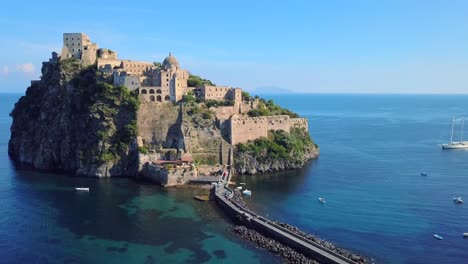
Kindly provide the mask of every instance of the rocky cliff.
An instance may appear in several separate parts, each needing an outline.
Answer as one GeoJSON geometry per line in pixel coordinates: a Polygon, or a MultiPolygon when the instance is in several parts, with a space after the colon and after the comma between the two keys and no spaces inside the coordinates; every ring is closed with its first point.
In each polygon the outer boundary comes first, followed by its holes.
{"type": "MultiPolygon", "coordinates": [[[[240,174],[255,174],[302,167],[309,160],[318,156],[318,148],[312,141],[307,131],[295,128],[289,133],[282,131],[270,131],[268,137],[234,146],[230,145],[229,127],[225,119],[216,117],[216,109],[209,108],[207,101],[196,102],[194,98],[186,97],[182,103],[163,103],[145,102],[140,104],[137,92],[130,92],[126,87],[110,85],[112,81],[97,71],[95,66],[84,67],[79,61],[72,59],[65,60],[52,60],[43,64],[41,81],[34,81],[17,103],[11,113],[13,120],[9,145],[9,154],[18,166],[48,171],[62,172],[74,175],[99,177],[122,176],[136,176],[144,168],[146,163],[159,159],[175,160],[180,158],[186,152],[190,153],[196,163],[219,169],[219,164],[226,165],[234,161],[236,172],[240,174]]],[[[273,105],[269,108],[285,111],[267,101],[266,106],[273,105]]],[[[274,110],[262,114],[274,114],[274,110]]]]}
{"type": "Polygon", "coordinates": [[[307,131],[299,128],[293,128],[289,134],[279,130],[269,132],[268,138],[262,138],[243,144],[237,144],[234,154],[235,163],[234,167],[237,174],[254,174],[272,172],[290,169],[295,169],[303,167],[310,160],[319,156],[319,148],[311,139],[307,131]]]}
{"type": "Polygon", "coordinates": [[[20,98],[10,115],[13,119],[9,144],[9,154],[18,166],[48,171],[64,172],[75,175],[102,177],[114,176],[135,175],[138,169],[138,158],[135,138],[137,133],[136,120],[136,115],[139,105],[137,95],[129,92],[125,87],[108,85],[97,72],[94,66],[85,68],[76,60],[69,60],[45,62],[42,68],[42,76],[40,81],[35,82],[26,90],[26,95],[20,98]]]}

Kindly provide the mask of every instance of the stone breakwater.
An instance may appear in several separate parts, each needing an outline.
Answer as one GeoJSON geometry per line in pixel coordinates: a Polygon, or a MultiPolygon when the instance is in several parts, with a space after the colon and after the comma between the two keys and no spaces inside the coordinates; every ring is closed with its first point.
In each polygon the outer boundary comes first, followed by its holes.
{"type": "Polygon", "coordinates": [[[331,243],[320,239],[314,236],[302,231],[296,227],[288,224],[277,221],[273,222],[277,224],[301,236],[317,243],[326,248],[358,263],[368,263],[368,261],[363,257],[359,255],[353,253],[347,250],[343,249],[337,247],[331,243]]]}
{"type": "MultiPolygon", "coordinates": [[[[253,229],[243,226],[236,226],[233,230],[234,232],[244,239],[255,244],[260,247],[270,252],[283,258],[283,261],[287,263],[321,263],[298,252],[290,247],[283,244],[271,238],[265,236],[253,229]]],[[[300,236],[316,243],[327,249],[347,258],[357,263],[361,264],[369,263],[367,259],[359,255],[337,247],[331,243],[320,239],[297,228],[297,227],[278,221],[271,221],[274,223],[300,236]]],[[[246,210],[249,210],[244,200],[240,191],[234,188],[231,200],[236,202],[238,205],[246,210]]]]}
{"type": "Polygon", "coordinates": [[[302,254],[289,247],[282,244],[275,240],[266,237],[254,230],[248,228],[244,226],[234,226],[233,232],[240,236],[242,238],[254,244],[259,247],[268,251],[276,255],[281,257],[284,263],[293,263],[316,264],[321,263],[314,260],[308,258],[302,254]]]}

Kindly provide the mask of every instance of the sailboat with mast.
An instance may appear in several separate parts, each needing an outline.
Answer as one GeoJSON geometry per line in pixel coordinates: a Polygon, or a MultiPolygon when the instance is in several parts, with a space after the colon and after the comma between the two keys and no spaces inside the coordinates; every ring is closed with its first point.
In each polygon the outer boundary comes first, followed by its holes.
{"type": "Polygon", "coordinates": [[[442,144],[442,149],[468,149],[468,141],[463,141],[464,120],[466,118],[462,117],[457,119],[456,120],[453,116],[452,121],[452,125],[451,134],[450,143],[444,144],[442,144]],[[460,141],[453,141],[454,128],[455,122],[458,122],[461,121],[461,128],[460,141]]]}

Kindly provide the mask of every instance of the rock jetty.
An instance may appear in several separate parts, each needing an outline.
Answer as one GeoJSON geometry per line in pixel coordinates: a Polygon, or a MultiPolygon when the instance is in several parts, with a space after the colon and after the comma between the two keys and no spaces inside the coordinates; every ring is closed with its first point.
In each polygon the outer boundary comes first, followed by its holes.
{"type": "Polygon", "coordinates": [[[254,230],[248,228],[244,226],[235,226],[232,231],[237,234],[244,239],[263,249],[264,249],[282,258],[283,262],[288,263],[293,263],[316,264],[321,263],[314,260],[308,258],[302,254],[289,247],[282,244],[275,240],[266,237],[254,230]]]}

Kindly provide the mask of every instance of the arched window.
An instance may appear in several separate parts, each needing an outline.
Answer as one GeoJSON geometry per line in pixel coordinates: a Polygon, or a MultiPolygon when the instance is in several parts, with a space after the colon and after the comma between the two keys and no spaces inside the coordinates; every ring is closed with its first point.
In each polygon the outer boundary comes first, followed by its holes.
{"type": "Polygon", "coordinates": [[[165,101],[170,101],[170,96],[168,95],[165,96],[165,101]]]}
{"type": "Polygon", "coordinates": [[[160,102],[162,102],[162,99],[160,95],[157,96],[157,101],[160,102]]]}
{"type": "Polygon", "coordinates": [[[156,96],[152,95],[150,96],[150,100],[154,102],[155,101],[155,97],[156,96]]]}
{"type": "Polygon", "coordinates": [[[156,91],[157,94],[161,94],[161,90],[159,89],[157,90],[156,91]]]}
{"type": "Polygon", "coordinates": [[[141,94],[147,94],[147,90],[146,89],[142,89],[141,92],[141,94]]]}
{"type": "Polygon", "coordinates": [[[154,94],[155,93],[154,89],[150,89],[149,92],[150,94],[154,94]]]}

